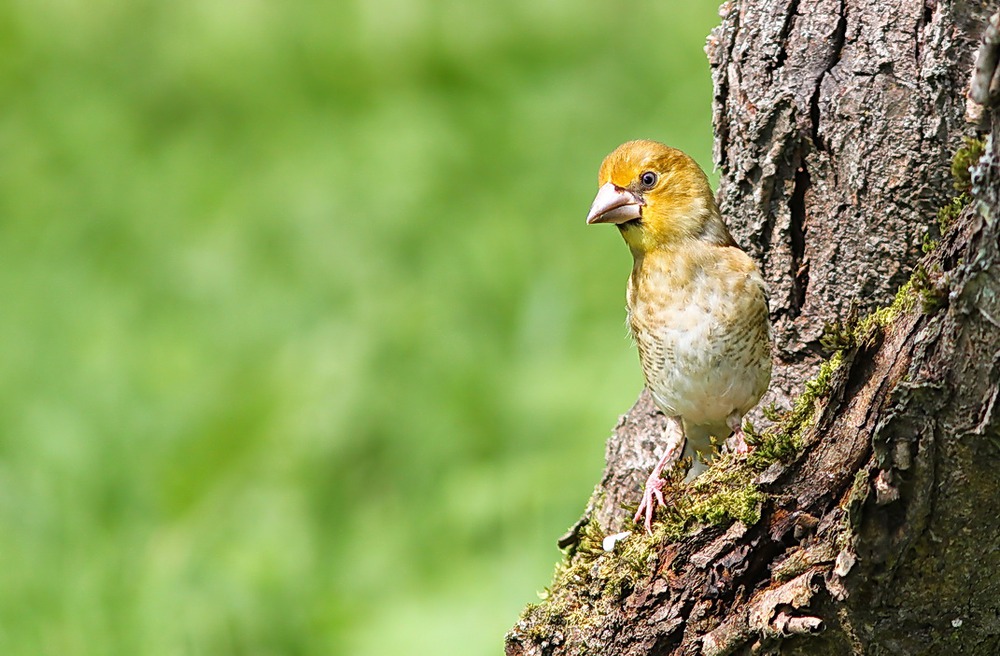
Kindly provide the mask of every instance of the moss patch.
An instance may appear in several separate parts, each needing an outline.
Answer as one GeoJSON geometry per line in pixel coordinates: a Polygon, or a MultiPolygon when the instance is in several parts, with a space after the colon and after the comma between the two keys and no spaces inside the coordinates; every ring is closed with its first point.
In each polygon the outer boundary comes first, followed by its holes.
{"type": "Polygon", "coordinates": [[[964,137],[963,144],[955,153],[952,159],[951,168],[954,188],[964,194],[970,191],[972,186],[971,175],[971,169],[976,166],[985,152],[985,139],[964,137]]]}
{"type": "Polygon", "coordinates": [[[754,471],[761,471],[776,461],[789,461],[801,446],[803,435],[814,422],[814,417],[818,400],[828,395],[833,375],[843,364],[843,350],[837,350],[831,357],[822,363],[819,370],[814,378],[806,382],[803,393],[797,398],[792,408],[786,412],[779,412],[772,407],[765,411],[765,415],[771,420],[775,422],[771,427],[759,434],[753,432],[752,425],[747,433],[747,442],[753,449],[747,458],[747,463],[754,471]]]}
{"type": "Polygon", "coordinates": [[[943,276],[938,266],[933,266],[933,273],[922,265],[918,265],[911,277],[911,285],[913,290],[919,297],[922,311],[926,314],[930,314],[947,305],[948,297],[948,290],[947,285],[938,284],[943,276]]]}
{"type": "Polygon", "coordinates": [[[954,189],[958,192],[949,202],[938,210],[936,217],[936,224],[930,227],[922,236],[922,252],[928,253],[935,249],[938,245],[940,237],[944,235],[971,200],[971,168],[977,165],[985,150],[985,139],[964,137],[963,145],[956,151],[952,159],[951,168],[954,189]]]}
{"type": "Polygon", "coordinates": [[[731,478],[724,483],[720,481],[716,483],[711,495],[693,503],[687,511],[693,521],[704,524],[719,524],[733,520],[737,520],[748,526],[755,524],[760,520],[760,509],[765,497],[750,481],[731,478]]]}
{"type": "Polygon", "coordinates": [[[604,535],[596,520],[592,520],[580,530],[577,544],[567,552],[565,559],[556,566],[552,585],[541,594],[542,603],[527,606],[522,616],[534,630],[531,636],[535,640],[547,639],[558,632],[564,635],[583,629],[596,623],[600,617],[612,611],[620,600],[633,590],[638,581],[651,575],[657,552],[655,548],[664,538],[659,531],[652,536],[638,530],[616,544],[613,551],[607,553],[603,548],[604,535]]]}
{"type": "Polygon", "coordinates": [[[871,346],[879,335],[894,321],[900,316],[911,312],[915,307],[919,296],[916,289],[912,276],[897,292],[892,303],[888,306],[880,308],[860,321],[854,331],[856,345],[862,347],[871,346]]]}
{"type": "Polygon", "coordinates": [[[957,196],[953,197],[949,203],[940,208],[937,214],[937,224],[942,236],[954,222],[965,207],[971,201],[971,197],[968,192],[963,192],[957,196]]]}
{"type": "Polygon", "coordinates": [[[745,458],[729,454],[717,455],[711,467],[694,481],[686,485],[682,484],[683,473],[676,477],[674,483],[665,490],[666,505],[658,510],[654,537],[668,541],[679,539],[699,526],[720,524],[740,521],[749,526],[760,520],[760,506],[766,497],[752,484],[755,471],[745,466],[745,458]]]}

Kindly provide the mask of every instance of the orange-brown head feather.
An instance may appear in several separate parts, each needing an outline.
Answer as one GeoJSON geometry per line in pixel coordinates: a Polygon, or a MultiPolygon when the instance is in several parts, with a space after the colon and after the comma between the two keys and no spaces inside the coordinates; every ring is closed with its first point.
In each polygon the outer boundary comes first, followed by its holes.
{"type": "Polygon", "coordinates": [[[622,144],[604,159],[599,172],[600,191],[588,218],[588,223],[616,223],[634,255],[639,256],[654,250],[679,246],[688,240],[703,240],[714,244],[727,246],[736,245],[722,220],[706,175],[694,160],[681,151],[651,140],[637,140],[622,144]]]}

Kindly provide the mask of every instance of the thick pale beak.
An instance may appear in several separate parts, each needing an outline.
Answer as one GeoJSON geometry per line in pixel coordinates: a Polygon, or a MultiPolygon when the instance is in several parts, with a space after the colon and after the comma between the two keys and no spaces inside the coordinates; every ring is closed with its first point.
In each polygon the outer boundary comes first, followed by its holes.
{"type": "Polygon", "coordinates": [[[644,203],[637,195],[627,190],[618,187],[609,181],[601,186],[593,202],[586,220],[587,224],[606,223],[621,224],[641,217],[641,207],[644,203]]]}

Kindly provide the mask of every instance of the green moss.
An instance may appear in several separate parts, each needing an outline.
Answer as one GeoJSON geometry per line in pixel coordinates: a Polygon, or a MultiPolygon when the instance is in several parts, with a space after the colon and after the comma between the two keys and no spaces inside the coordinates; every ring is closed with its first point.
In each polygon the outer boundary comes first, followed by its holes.
{"type": "MultiPolygon", "coordinates": [[[[815,377],[805,383],[804,390],[789,411],[782,413],[771,408],[765,410],[765,416],[776,423],[759,435],[751,428],[747,433],[747,441],[754,448],[746,459],[750,469],[761,471],[773,462],[790,460],[801,446],[806,431],[814,424],[818,401],[829,394],[834,375],[844,364],[846,353],[852,348],[870,348],[881,333],[898,317],[913,310],[923,291],[927,290],[928,275],[924,271],[922,276],[918,273],[900,288],[891,304],[875,311],[860,320],[853,318],[827,326],[820,344],[833,352],[821,365],[815,377]]],[[[925,304],[933,299],[928,291],[925,304]]]]}
{"type": "Polygon", "coordinates": [[[755,485],[746,484],[736,487],[728,487],[720,490],[708,498],[693,504],[689,511],[691,517],[702,523],[717,524],[735,519],[749,526],[757,523],[760,519],[760,507],[766,496],[757,489],[755,485]]]}
{"type": "Polygon", "coordinates": [[[937,225],[940,232],[943,235],[958,217],[961,212],[970,201],[971,197],[968,192],[964,192],[952,198],[950,202],[938,210],[937,217],[937,225]]]}
{"type": "Polygon", "coordinates": [[[963,144],[952,157],[951,172],[955,189],[964,193],[971,189],[971,176],[970,169],[977,164],[985,151],[985,139],[964,137],[963,144]]]}
{"type": "Polygon", "coordinates": [[[710,469],[690,485],[683,484],[684,468],[680,465],[666,475],[670,480],[664,491],[666,504],[659,509],[651,536],[639,524],[631,528],[631,534],[616,544],[611,553],[603,550],[604,533],[594,518],[581,528],[577,544],[567,552],[565,559],[557,565],[551,587],[542,594],[543,602],[525,610],[524,618],[529,618],[542,636],[554,629],[566,630],[588,625],[612,608],[642,580],[652,576],[660,545],[679,539],[698,526],[738,521],[751,525],[759,521],[761,505],[766,496],[753,484],[754,471],[746,466],[744,459],[727,454],[720,456],[710,469]]]}
{"type": "MultiPolygon", "coordinates": [[[[801,446],[803,437],[806,431],[814,423],[817,401],[829,393],[834,373],[843,365],[844,350],[837,350],[831,357],[822,363],[819,370],[814,378],[806,382],[803,393],[797,398],[792,408],[783,414],[772,407],[764,415],[776,423],[761,433],[756,433],[751,424],[745,432],[748,444],[754,448],[746,458],[747,466],[754,472],[762,471],[775,462],[789,462],[801,446]]],[[[856,336],[846,332],[843,338],[849,342],[856,342],[856,336]]]]}
{"type": "Polygon", "coordinates": [[[921,248],[923,253],[928,253],[934,250],[939,244],[940,237],[945,234],[971,200],[971,177],[970,168],[976,165],[986,149],[984,139],[976,139],[965,137],[963,145],[956,151],[952,159],[951,170],[954,187],[959,193],[946,204],[938,210],[936,217],[936,225],[929,227],[921,237],[921,248]]]}
{"type": "Polygon", "coordinates": [[[670,488],[666,506],[658,513],[655,537],[668,541],[678,539],[698,526],[728,523],[736,520],[752,526],[760,519],[760,504],[765,498],[753,483],[754,471],[746,467],[745,459],[731,454],[721,454],[716,457],[711,467],[694,481],[686,485],[677,484],[670,488]]]}
{"type": "Polygon", "coordinates": [[[557,567],[549,597],[556,597],[569,583],[591,585],[602,591],[610,589],[622,590],[650,573],[651,562],[650,557],[655,555],[653,539],[643,532],[635,532],[617,544],[612,552],[606,552],[603,547],[604,534],[596,519],[591,519],[581,530],[577,547],[557,567]]]}
{"type": "MultiPolygon", "coordinates": [[[[926,277],[926,271],[921,275],[919,266],[911,278],[899,288],[892,302],[887,306],[878,309],[861,319],[850,317],[845,321],[836,321],[826,326],[820,341],[822,346],[836,354],[855,347],[866,347],[871,345],[881,332],[899,316],[913,310],[919,297],[918,290],[920,284],[926,277]]],[[[835,367],[825,373],[822,367],[815,380],[807,383],[807,394],[809,385],[821,386],[825,380],[828,384],[828,376],[835,367]]]]}
{"type": "Polygon", "coordinates": [[[918,295],[922,311],[926,314],[930,314],[947,305],[948,291],[946,286],[937,284],[934,279],[941,279],[940,269],[935,267],[934,275],[922,265],[918,265],[911,277],[912,290],[918,295]]]}
{"type": "Polygon", "coordinates": [[[880,308],[860,321],[855,329],[855,343],[860,346],[870,346],[881,332],[891,324],[896,318],[913,310],[918,299],[918,294],[915,293],[913,280],[911,277],[898,291],[892,303],[888,306],[880,308]]]}
{"type": "Polygon", "coordinates": [[[922,238],[921,249],[924,254],[930,253],[932,251],[939,245],[939,241],[930,237],[930,233],[925,233],[922,238]]]}
{"type": "Polygon", "coordinates": [[[649,577],[656,560],[657,547],[664,539],[664,533],[659,530],[651,537],[639,529],[616,544],[612,553],[603,550],[604,534],[596,520],[592,519],[580,530],[578,542],[556,566],[552,585],[541,594],[542,603],[530,605],[521,615],[531,629],[530,637],[538,641],[551,638],[556,632],[567,634],[593,625],[605,614],[615,608],[621,599],[630,592],[641,579],[649,577]]]}
{"type": "MultiPolygon", "coordinates": [[[[857,323],[857,318],[855,316],[844,321],[836,320],[826,325],[820,340],[821,347],[827,352],[831,353],[852,348],[855,344],[855,340],[854,329],[857,323]]],[[[768,418],[774,421],[775,419],[769,416],[768,418]]]]}
{"type": "Polygon", "coordinates": [[[641,579],[650,575],[655,564],[657,551],[655,547],[663,540],[639,530],[618,544],[612,554],[608,554],[599,564],[597,574],[602,583],[601,591],[604,597],[610,599],[620,599],[630,592],[641,579]]]}

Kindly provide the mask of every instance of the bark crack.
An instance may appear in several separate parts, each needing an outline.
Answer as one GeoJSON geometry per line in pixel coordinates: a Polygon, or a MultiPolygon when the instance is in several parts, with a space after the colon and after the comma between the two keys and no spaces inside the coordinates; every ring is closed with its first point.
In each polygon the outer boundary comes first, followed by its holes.
{"type": "Polygon", "coordinates": [[[717,146],[715,150],[716,166],[720,171],[726,171],[728,159],[729,121],[727,114],[727,110],[730,88],[728,76],[728,64],[733,61],[733,55],[736,45],[736,35],[740,29],[739,12],[734,12],[732,29],[727,31],[721,26],[717,29],[722,36],[729,41],[725,44],[726,53],[724,57],[719,58],[717,66],[719,71],[718,91],[715,97],[717,104],[717,123],[715,127],[717,135],[717,146]]]}
{"type": "Polygon", "coordinates": [[[789,227],[791,252],[791,276],[793,281],[789,303],[788,315],[792,318],[799,316],[805,303],[807,289],[809,281],[809,263],[805,259],[805,225],[807,216],[805,195],[811,183],[809,173],[803,157],[794,175],[793,191],[790,201],[790,223],[789,227]]]}
{"type": "Polygon", "coordinates": [[[819,104],[822,85],[826,77],[841,60],[842,52],[846,37],[847,15],[845,0],[840,3],[838,22],[832,37],[833,45],[833,54],[828,64],[816,79],[816,85],[810,100],[809,108],[811,124],[811,138],[818,152],[826,152],[826,146],[820,134],[820,109],[819,104]]]}
{"type": "Polygon", "coordinates": [[[800,0],[792,0],[785,15],[785,19],[778,37],[778,43],[783,45],[778,51],[776,59],[776,68],[782,67],[788,56],[788,50],[786,46],[792,30],[795,20],[798,15],[798,11],[800,0]]]}

